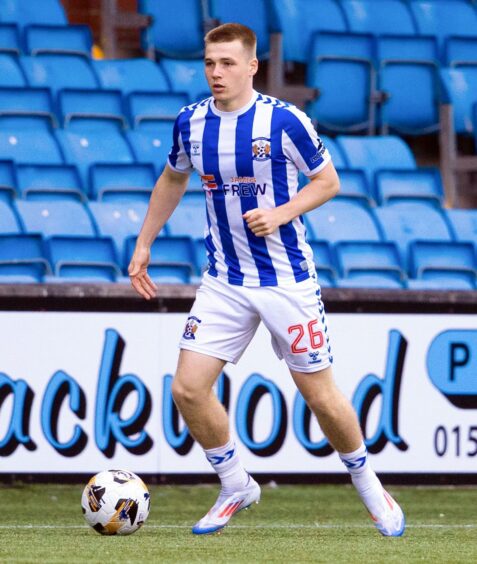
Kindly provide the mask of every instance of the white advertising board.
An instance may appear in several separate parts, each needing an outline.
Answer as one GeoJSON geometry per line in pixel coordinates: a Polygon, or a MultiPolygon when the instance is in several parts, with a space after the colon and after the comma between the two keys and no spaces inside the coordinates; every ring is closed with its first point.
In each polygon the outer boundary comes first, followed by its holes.
{"type": "MultiPolygon", "coordinates": [[[[0,473],[93,473],[105,468],[124,468],[143,473],[203,473],[211,470],[199,446],[193,441],[174,407],[169,389],[178,354],[177,344],[186,322],[187,314],[35,312],[0,312],[0,473]]],[[[472,315],[396,314],[328,314],[336,382],[358,411],[375,470],[382,472],[468,473],[477,471],[477,317],[472,315]]],[[[216,392],[227,405],[232,431],[248,471],[268,473],[335,473],[345,471],[298,395],[285,364],[274,356],[267,331],[262,325],[238,365],[226,365],[216,392]]]]}

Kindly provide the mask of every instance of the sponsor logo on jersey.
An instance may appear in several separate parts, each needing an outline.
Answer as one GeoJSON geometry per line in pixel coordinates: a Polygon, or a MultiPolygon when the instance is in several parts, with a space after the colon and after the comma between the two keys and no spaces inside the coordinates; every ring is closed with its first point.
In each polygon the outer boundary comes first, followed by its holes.
{"type": "Polygon", "coordinates": [[[318,145],[316,154],[310,159],[313,164],[319,160],[321,160],[325,151],[326,150],[324,145],[321,140],[320,140],[318,145]]]}
{"type": "Polygon", "coordinates": [[[252,140],[252,159],[258,161],[265,161],[271,159],[271,146],[270,139],[263,137],[259,137],[252,140]]]}
{"type": "Polygon", "coordinates": [[[214,190],[216,190],[218,186],[217,185],[215,178],[215,176],[211,174],[205,174],[201,176],[202,186],[202,188],[207,191],[214,190]]]}
{"type": "Polygon", "coordinates": [[[195,334],[197,331],[201,322],[201,320],[194,316],[189,316],[186,323],[183,335],[183,338],[187,340],[195,340],[195,334]]]}
{"type": "Polygon", "coordinates": [[[192,142],[191,145],[191,155],[194,156],[200,156],[201,152],[201,143],[199,142],[192,142]]]}
{"type": "Polygon", "coordinates": [[[233,196],[256,196],[260,194],[264,195],[267,187],[266,183],[258,184],[255,177],[231,177],[230,183],[223,184],[222,188],[225,194],[229,194],[233,196]]]}

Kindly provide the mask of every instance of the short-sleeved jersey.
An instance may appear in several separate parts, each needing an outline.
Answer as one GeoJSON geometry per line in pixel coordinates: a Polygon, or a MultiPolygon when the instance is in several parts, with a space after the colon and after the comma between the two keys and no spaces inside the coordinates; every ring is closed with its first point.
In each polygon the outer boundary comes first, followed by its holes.
{"type": "Polygon", "coordinates": [[[273,208],[286,203],[297,193],[299,170],[309,177],[317,173],[331,160],[329,154],[317,134],[309,118],[295,106],[255,92],[251,100],[245,107],[236,111],[226,112],[217,110],[212,97],[182,109],[175,122],[173,146],[169,156],[169,167],[178,172],[187,173],[196,169],[201,177],[205,193],[207,222],[204,235],[209,261],[208,275],[222,278],[231,284],[249,286],[281,286],[305,280],[315,272],[311,248],[306,241],[305,226],[300,216],[264,238],[254,235],[243,218],[243,213],[255,208],[273,208]]]}

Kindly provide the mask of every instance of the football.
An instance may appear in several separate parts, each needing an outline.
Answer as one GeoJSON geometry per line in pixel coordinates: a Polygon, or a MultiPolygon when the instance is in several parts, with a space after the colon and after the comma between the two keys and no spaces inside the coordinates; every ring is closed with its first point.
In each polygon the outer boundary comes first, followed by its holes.
{"type": "Polygon", "coordinates": [[[150,495],[148,489],[142,480],[134,473],[123,470],[108,470],[99,473],[92,477],[84,489],[82,496],[81,504],[84,517],[87,522],[94,530],[103,535],[126,535],[134,533],[142,526],[148,517],[150,506],[150,495]]]}

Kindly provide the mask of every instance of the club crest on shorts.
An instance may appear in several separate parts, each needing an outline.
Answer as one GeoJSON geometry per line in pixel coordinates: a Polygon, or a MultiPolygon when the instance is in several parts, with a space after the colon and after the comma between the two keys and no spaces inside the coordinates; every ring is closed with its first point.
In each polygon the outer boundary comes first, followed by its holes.
{"type": "Polygon", "coordinates": [[[183,335],[183,338],[187,340],[195,340],[195,334],[201,322],[201,320],[194,316],[189,316],[186,323],[183,335]]]}
{"type": "Polygon", "coordinates": [[[261,137],[257,137],[259,138],[252,139],[252,159],[258,161],[265,161],[271,158],[271,144],[269,138],[261,137]]]}

